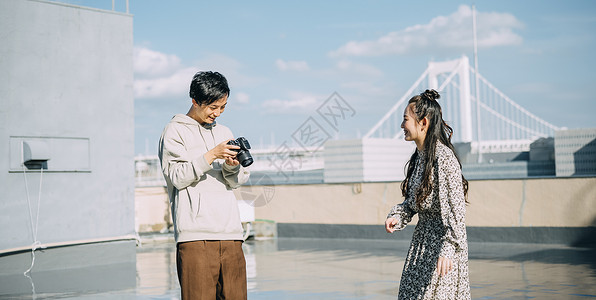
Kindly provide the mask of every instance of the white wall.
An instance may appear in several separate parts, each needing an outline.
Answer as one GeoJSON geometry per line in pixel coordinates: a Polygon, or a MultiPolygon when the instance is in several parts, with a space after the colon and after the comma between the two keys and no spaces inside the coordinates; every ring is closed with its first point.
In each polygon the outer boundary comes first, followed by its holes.
{"type": "Polygon", "coordinates": [[[405,179],[404,166],[415,150],[415,144],[412,142],[407,142],[402,139],[365,138],[363,139],[341,140],[332,140],[325,143],[324,158],[324,183],[364,182],[393,181],[405,179]]]}
{"type": "Polygon", "coordinates": [[[105,239],[134,234],[134,122],[132,53],[133,43],[131,15],[78,7],[51,2],[26,0],[1,0],[0,5],[0,118],[0,239],[0,250],[31,246],[34,241],[32,228],[38,227],[37,240],[44,244],[94,239],[105,239]],[[19,151],[23,140],[31,140],[45,144],[45,153],[49,156],[48,167],[42,174],[39,170],[23,173],[19,151]]]}

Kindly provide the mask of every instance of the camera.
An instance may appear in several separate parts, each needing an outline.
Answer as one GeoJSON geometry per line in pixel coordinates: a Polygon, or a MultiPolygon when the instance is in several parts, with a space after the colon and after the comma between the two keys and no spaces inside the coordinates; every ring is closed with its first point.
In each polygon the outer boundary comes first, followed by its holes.
{"type": "Polygon", "coordinates": [[[237,158],[240,163],[243,167],[247,167],[251,165],[253,163],[253,159],[249,151],[247,151],[251,148],[249,143],[248,140],[243,137],[239,137],[235,140],[231,140],[226,144],[233,145],[240,147],[240,149],[230,149],[237,152],[236,158],[237,158]]]}

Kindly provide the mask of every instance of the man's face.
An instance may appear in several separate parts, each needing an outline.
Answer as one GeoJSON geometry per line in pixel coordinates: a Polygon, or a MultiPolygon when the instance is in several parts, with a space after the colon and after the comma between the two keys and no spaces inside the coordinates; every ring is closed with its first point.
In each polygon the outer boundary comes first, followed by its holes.
{"type": "Polygon", "coordinates": [[[213,103],[206,105],[197,105],[198,112],[197,114],[198,118],[198,122],[203,125],[206,124],[210,124],[214,122],[216,118],[220,116],[224,112],[227,101],[227,96],[222,98],[213,102],[213,103]]]}

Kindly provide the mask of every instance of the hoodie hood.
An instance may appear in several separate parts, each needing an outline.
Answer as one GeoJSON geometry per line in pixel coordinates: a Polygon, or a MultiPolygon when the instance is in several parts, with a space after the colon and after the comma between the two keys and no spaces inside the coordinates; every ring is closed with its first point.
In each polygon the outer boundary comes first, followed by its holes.
{"type": "Polygon", "coordinates": [[[173,122],[188,125],[196,126],[200,126],[206,129],[210,129],[216,126],[216,122],[211,123],[202,125],[194,119],[190,117],[185,114],[177,114],[172,118],[171,122],[173,122]]]}

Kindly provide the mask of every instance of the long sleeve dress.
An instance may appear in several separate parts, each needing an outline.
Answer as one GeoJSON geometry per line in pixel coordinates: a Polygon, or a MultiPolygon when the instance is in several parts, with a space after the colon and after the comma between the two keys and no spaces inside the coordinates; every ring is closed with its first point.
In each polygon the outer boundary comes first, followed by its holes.
{"type": "Polygon", "coordinates": [[[397,219],[396,229],[402,230],[417,212],[419,217],[405,262],[400,283],[398,299],[471,299],[470,292],[468,268],[468,250],[465,223],[465,202],[461,171],[458,161],[451,149],[439,142],[436,147],[437,163],[431,178],[433,185],[432,191],[419,208],[416,204],[415,193],[420,186],[425,162],[425,152],[419,151],[413,174],[406,193],[406,198],[403,203],[395,205],[391,210],[388,217],[397,219]],[[439,276],[436,269],[439,256],[451,259],[454,267],[444,276],[439,276]]]}

